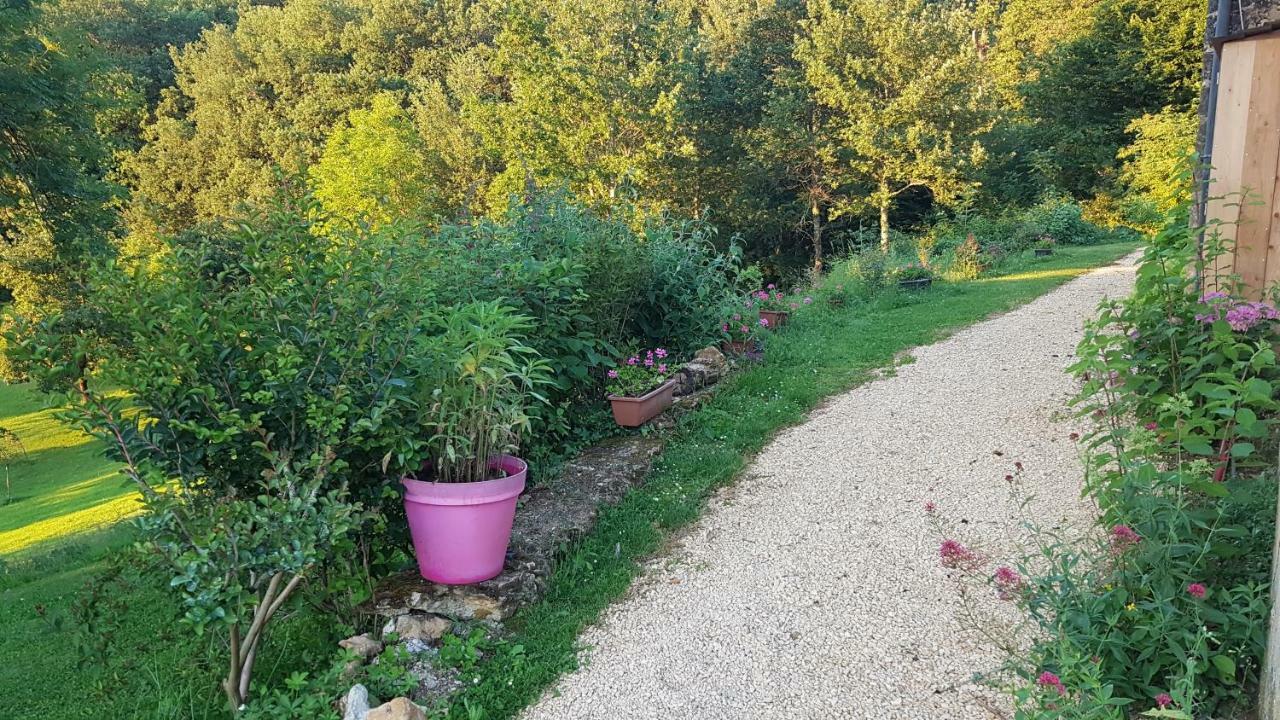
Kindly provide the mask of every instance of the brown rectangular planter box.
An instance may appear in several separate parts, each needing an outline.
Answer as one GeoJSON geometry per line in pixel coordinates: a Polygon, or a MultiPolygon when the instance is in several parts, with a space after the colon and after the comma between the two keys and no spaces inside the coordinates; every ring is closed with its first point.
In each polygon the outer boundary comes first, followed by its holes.
{"type": "Polygon", "coordinates": [[[1040,257],[1050,256],[1053,255],[1053,248],[1034,248],[1035,256],[1040,257]]]}
{"type": "Polygon", "coordinates": [[[672,378],[648,393],[639,397],[609,396],[615,421],[620,425],[626,427],[639,427],[672,405],[675,382],[672,378]]]}
{"type": "Polygon", "coordinates": [[[779,311],[759,310],[759,317],[767,321],[767,329],[776,329],[782,327],[787,323],[789,316],[789,312],[783,311],[779,311]]]}
{"type": "Polygon", "coordinates": [[[721,346],[723,353],[727,355],[742,355],[747,353],[751,348],[752,343],[745,341],[724,341],[721,346]]]}

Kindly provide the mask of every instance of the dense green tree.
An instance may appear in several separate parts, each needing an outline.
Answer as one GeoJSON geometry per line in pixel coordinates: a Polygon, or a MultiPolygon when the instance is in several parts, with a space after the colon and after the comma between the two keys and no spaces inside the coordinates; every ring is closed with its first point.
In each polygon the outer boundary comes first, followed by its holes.
{"type": "MultiPolygon", "coordinates": [[[[38,9],[26,3],[10,3],[0,9],[0,286],[12,294],[12,313],[36,318],[55,308],[64,307],[69,324],[83,320],[74,312],[79,291],[77,279],[88,257],[108,251],[107,238],[115,219],[108,207],[117,195],[117,188],[104,180],[111,162],[110,147],[98,129],[99,120],[116,106],[115,88],[103,80],[104,68],[93,54],[75,38],[45,33],[38,9]]],[[[0,376],[13,376],[18,371],[0,360],[0,376]]],[[[14,318],[6,312],[0,322],[9,325],[14,318]]]]}
{"type": "Polygon", "coordinates": [[[981,154],[973,139],[986,120],[982,105],[985,89],[974,38],[974,14],[965,3],[907,0],[891,5],[875,0],[813,0],[795,51],[818,102],[831,110],[838,120],[844,183],[869,186],[869,192],[840,198],[838,212],[878,211],[882,249],[889,250],[890,212],[898,196],[913,188],[926,188],[942,202],[954,198],[965,183],[967,167],[981,154]]]}

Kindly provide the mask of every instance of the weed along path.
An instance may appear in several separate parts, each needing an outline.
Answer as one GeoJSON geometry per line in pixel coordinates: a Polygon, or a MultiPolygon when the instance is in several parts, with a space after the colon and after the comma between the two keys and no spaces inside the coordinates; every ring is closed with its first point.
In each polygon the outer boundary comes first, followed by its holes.
{"type": "Polygon", "coordinates": [[[774,718],[979,719],[1000,717],[993,695],[973,681],[974,674],[995,669],[1000,659],[961,624],[955,592],[938,560],[938,540],[923,509],[926,501],[978,532],[990,527],[991,549],[999,551],[1009,519],[1005,476],[1019,460],[1037,519],[1045,523],[1086,516],[1079,499],[1080,465],[1069,434],[1076,427],[1060,413],[1075,384],[1063,370],[1070,362],[1084,322],[1104,296],[1122,297],[1133,287],[1132,257],[1078,278],[1020,308],[963,330],[942,342],[913,351],[915,362],[901,366],[896,373],[833,398],[802,424],[782,433],[760,453],[733,488],[715,498],[703,517],[680,535],[668,553],[654,560],[626,597],[583,634],[582,669],[564,677],[522,716],[528,720],[659,718],[774,718]]]}

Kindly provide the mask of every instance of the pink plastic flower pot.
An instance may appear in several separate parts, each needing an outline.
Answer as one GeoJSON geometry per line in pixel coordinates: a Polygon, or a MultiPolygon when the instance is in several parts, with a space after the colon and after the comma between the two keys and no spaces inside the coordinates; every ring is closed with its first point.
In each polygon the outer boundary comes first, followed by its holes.
{"type": "Polygon", "coordinates": [[[506,473],[506,477],[474,483],[435,483],[404,477],[401,481],[406,488],[405,508],[421,576],[434,582],[455,585],[475,583],[495,577],[502,571],[513,523],[517,500],[525,485],[528,465],[518,458],[504,455],[493,458],[490,466],[506,473]]]}

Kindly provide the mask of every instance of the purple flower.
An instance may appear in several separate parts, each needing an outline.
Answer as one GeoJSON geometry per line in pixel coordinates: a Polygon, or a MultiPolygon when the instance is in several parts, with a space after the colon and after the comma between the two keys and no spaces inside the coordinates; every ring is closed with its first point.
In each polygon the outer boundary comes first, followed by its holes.
{"type": "Polygon", "coordinates": [[[633,366],[637,365],[638,361],[638,357],[632,356],[627,360],[627,364],[633,366]]]}
{"type": "Polygon", "coordinates": [[[611,379],[615,379],[619,377],[619,372],[615,369],[610,369],[607,373],[607,377],[611,379]]]}
{"type": "Polygon", "coordinates": [[[746,334],[749,333],[749,329],[746,325],[742,325],[739,329],[742,334],[746,334]]]}
{"type": "Polygon", "coordinates": [[[1200,583],[1192,583],[1187,586],[1186,590],[1189,594],[1198,599],[1202,599],[1206,596],[1207,592],[1206,586],[1200,583]]]}
{"type": "Polygon", "coordinates": [[[644,363],[645,367],[653,367],[654,363],[654,358],[650,355],[646,357],[644,363]]]}
{"type": "Polygon", "coordinates": [[[768,300],[770,296],[767,291],[761,291],[757,293],[757,298],[761,300],[768,300]]]}
{"type": "Polygon", "coordinates": [[[774,290],[776,287],[776,285],[771,283],[767,285],[767,289],[770,290],[774,290]]]}
{"type": "Polygon", "coordinates": [[[663,363],[658,365],[658,372],[664,375],[667,371],[667,364],[663,363]]]}
{"type": "Polygon", "coordinates": [[[813,300],[812,297],[810,297],[806,296],[802,302],[806,305],[812,304],[813,300]]]}
{"type": "Polygon", "coordinates": [[[760,318],[759,320],[759,324],[763,327],[767,327],[769,326],[769,322],[767,318],[760,318]]]}
{"type": "Polygon", "coordinates": [[[732,317],[733,322],[734,321],[740,321],[741,319],[741,315],[737,313],[735,313],[732,317]]]}
{"type": "Polygon", "coordinates": [[[1162,692],[1156,695],[1154,699],[1158,709],[1163,709],[1171,705],[1173,701],[1170,695],[1162,692]]]}
{"type": "Polygon", "coordinates": [[[657,348],[653,353],[659,358],[665,358],[668,354],[666,350],[662,348],[657,348]]]}
{"type": "Polygon", "coordinates": [[[722,323],[722,332],[726,332],[726,334],[729,330],[729,326],[728,323],[722,323]]]}

